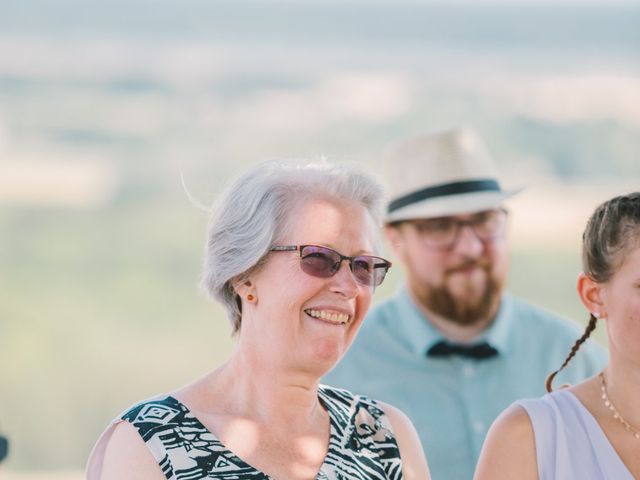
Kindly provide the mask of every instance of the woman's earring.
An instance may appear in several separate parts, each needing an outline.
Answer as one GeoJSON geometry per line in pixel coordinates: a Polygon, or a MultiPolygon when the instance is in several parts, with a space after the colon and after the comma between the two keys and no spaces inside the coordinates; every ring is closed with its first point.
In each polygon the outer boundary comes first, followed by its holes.
{"type": "Polygon", "coordinates": [[[255,296],[252,294],[248,294],[246,298],[247,301],[253,303],[255,300],[255,296]]]}
{"type": "Polygon", "coordinates": [[[592,315],[597,319],[601,318],[600,317],[600,313],[598,312],[592,312],[592,315]]]}

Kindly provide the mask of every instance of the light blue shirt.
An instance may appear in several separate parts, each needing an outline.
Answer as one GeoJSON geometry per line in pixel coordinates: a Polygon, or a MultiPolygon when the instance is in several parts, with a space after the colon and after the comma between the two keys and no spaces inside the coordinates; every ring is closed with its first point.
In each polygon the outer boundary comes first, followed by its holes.
{"type": "MultiPolygon", "coordinates": [[[[491,327],[477,340],[484,340],[498,350],[498,355],[488,359],[478,360],[454,356],[442,358],[426,357],[427,349],[444,338],[428,321],[413,302],[406,289],[402,288],[399,292],[370,311],[353,345],[335,369],[326,376],[323,383],[348,389],[389,403],[403,410],[411,419],[419,433],[434,480],[471,480],[487,429],[501,411],[517,399],[543,396],[546,376],[561,365],[574,342],[582,335],[577,326],[559,317],[507,294],[503,295],[499,312],[491,327]]],[[[606,350],[589,340],[584,344],[566,369],[557,376],[554,385],[559,386],[564,383],[576,383],[600,371],[606,363],[606,350]]]]}

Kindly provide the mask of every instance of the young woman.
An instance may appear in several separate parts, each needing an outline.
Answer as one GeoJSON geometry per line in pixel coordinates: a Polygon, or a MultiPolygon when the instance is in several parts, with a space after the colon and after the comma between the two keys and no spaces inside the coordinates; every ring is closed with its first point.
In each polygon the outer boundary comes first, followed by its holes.
{"type": "MultiPolygon", "coordinates": [[[[476,480],[525,479],[592,480],[630,480],[640,478],[640,192],[611,199],[598,207],[589,220],[583,236],[583,272],[579,277],[577,286],[580,299],[590,314],[590,320],[584,335],[578,340],[560,369],[565,367],[594,328],[598,319],[606,322],[610,356],[609,363],[601,373],[573,387],[560,389],[538,400],[517,401],[497,419],[487,437],[475,475],[476,480]]],[[[553,372],[547,383],[547,390],[552,391],[553,372]]]]}

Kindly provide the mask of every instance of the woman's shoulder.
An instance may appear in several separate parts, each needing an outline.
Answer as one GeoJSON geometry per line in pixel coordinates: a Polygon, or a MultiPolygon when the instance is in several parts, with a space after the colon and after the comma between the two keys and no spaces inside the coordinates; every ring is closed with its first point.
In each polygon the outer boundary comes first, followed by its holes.
{"type": "Polygon", "coordinates": [[[376,421],[378,426],[389,426],[389,422],[402,424],[411,423],[408,417],[399,409],[385,402],[370,397],[366,395],[355,393],[343,388],[332,387],[325,385],[319,385],[319,395],[325,404],[330,409],[338,409],[345,412],[350,412],[350,417],[354,418],[361,412],[365,412],[374,421],[376,421]]]}
{"type": "Polygon", "coordinates": [[[342,438],[342,444],[359,451],[363,449],[375,452],[386,469],[397,471],[400,464],[405,479],[430,479],[427,463],[417,432],[409,419],[401,410],[378,400],[343,389],[321,385],[319,389],[320,398],[328,409],[335,423],[339,423],[342,428],[336,429],[342,438]]]}
{"type": "Polygon", "coordinates": [[[504,432],[511,432],[511,441],[518,441],[517,435],[535,439],[537,445],[546,446],[552,444],[559,431],[580,429],[584,427],[583,420],[585,408],[577,394],[580,390],[582,383],[576,387],[562,388],[536,399],[522,399],[515,402],[504,412],[498,418],[495,423],[497,428],[504,432]]]}
{"type": "Polygon", "coordinates": [[[554,463],[550,460],[555,454],[555,437],[558,431],[563,429],[568,413],[575,409],[576,398],[570,389],[562,389],[534,399],[522,399],[515,402],[499,415],[490,428],[484,443],[478,464],[475,479],[480,480],[488,479],[497,480],[515,478],[538,478],[538,470],[545,471],[554,463]],[[543,459],[542,465],[538,465],[539,459],[543,459]]]}
{"type": "Polygon", "coordinates": [[[507,436],[510,440],[531,438],[533,431],[531,421],[526,405],[536,404],[543,405],[542,399],[524,399],[516,402],[512,404],[500,414],[494,422],[491,428],[493,430],[498,430],[502,436],[507,436]]]}
{"type": "Polygon", "coordinates": [[[319,397],[328,409],[335,412],[340,412],[352,418],[355,412],[366,411],[374,420],[378,420],[385,416],[385,412],[381,407],[381,402],[368,396],[356,393],[346,389],[324,385],[319,385],[319,397]]]}
{"type": "Polygon", "coordinates": [[[375,401],[364,395],[356,393],[344,388],[331,386],[324,384],[320,384],[318,388],[318,392],[321,399],[329,399],[346,404],[352,404],[359,401],[370,402],[375,402],[375,401]]]}
{"type": "Polygon", "coordinates": [[[188,411],[184,405],[171,395],[161,394],[138,402],[124,410],[119,416],[119,420],[125,421],[129,423],[139,430],[141,435],[150,429],[161,425],[168,425],[183,420],[188,411]]]}
{"type": "Polygon", "coordinates": [[[112,421],[97,441],[89,458],[87,466],[87,478],[90,480],[118,478],[165,478],[160,465],[147,444],[160,432],[170,429],[174,430],[180,419],[186,412],[186,408],[173,397],[164,394],[149,398],[134,404],[126,409],[112,421]]]}
{"type": "Polygon", "coordinates": [[[534,432],[530,417],[520,402],[516,402],[503,411],[494,422],[488,432],[478,463],[474,480],[481,480],[488,479],[497,480],[514,478],[527,479],[538,479],[534,432]]]}
{"type": "Polygon", "coordinates": [[[383,403],[364,395],[358,394],[342,388],[332,387],[320,384],[318,393],[320,399],[329,412],[335,423],[340,425],[344,428],[352,427],[361,430],[366,424],[366,428],[369,433],[378,432],[384,432],[386,436],[393,436],[393,430],[388,418],[387,413],[383,407],[383,403]]]}
{"type": "Polygon", "coordinates": [[[345,389],[321,385],[319,389],[320,397],[327,408],[332,412],[332,416],[342,420],[346,427],[349,422],[359,433],[387,438],[395,438],[398,434],[413,430],[414,428],[409,418],[400,410],[386,403],[361,394],[354,393],[345,389]]]}
{"type": "Polygon", "coordinates": [[[510,408],[515,408],[520,407],[529,418],[531,423],[536,427],[546,424],[552,424],[559,421],[570,411],[574,411],[579,403],[580,403],[576,395],[576,387],[569,387],[557,390],[535,399],[521,399],[515,402],[510,408]]]}
{"type": "Polygon", "coordinates": [[[112,424],[110,435],[101,452],[94,451],[90,459],[87,478],[91,480],[105,480],[125,478],[134,479],[162,479],[166,478],[158,462],[147,447],[146,443],[134,426],[124,421],[112,424]],[[92,468],[92,463],[99,462],[99,469],[92,468]],[[97,476],[92,476],[91,472],[98,472],[97,476]]]}

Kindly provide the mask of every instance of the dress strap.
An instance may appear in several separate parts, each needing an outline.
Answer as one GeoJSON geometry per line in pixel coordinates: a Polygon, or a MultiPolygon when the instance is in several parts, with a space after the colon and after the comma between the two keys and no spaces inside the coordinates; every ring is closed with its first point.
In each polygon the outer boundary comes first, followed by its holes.
{"type": "Polygon", "coordinates": [[[515,402],[525,410],[529,417],[534,431],[536,455],[538,474],[540,480],[555,478],[553,465],[556,466],[556,456],[558,453],[557,437],[556,433],[557,413],[552,406],[545,402],[538,399],[523,399],[515,402]]]}
{"type": "Polygon", "coordinates": [[[86,467],[85,474],[87,480],[101,480],[105,451],[118,423],[123,421],[120,419],[114,419],[109,425],[102,434],[101,434],[93,448],[88,459],[86,467]]]}

